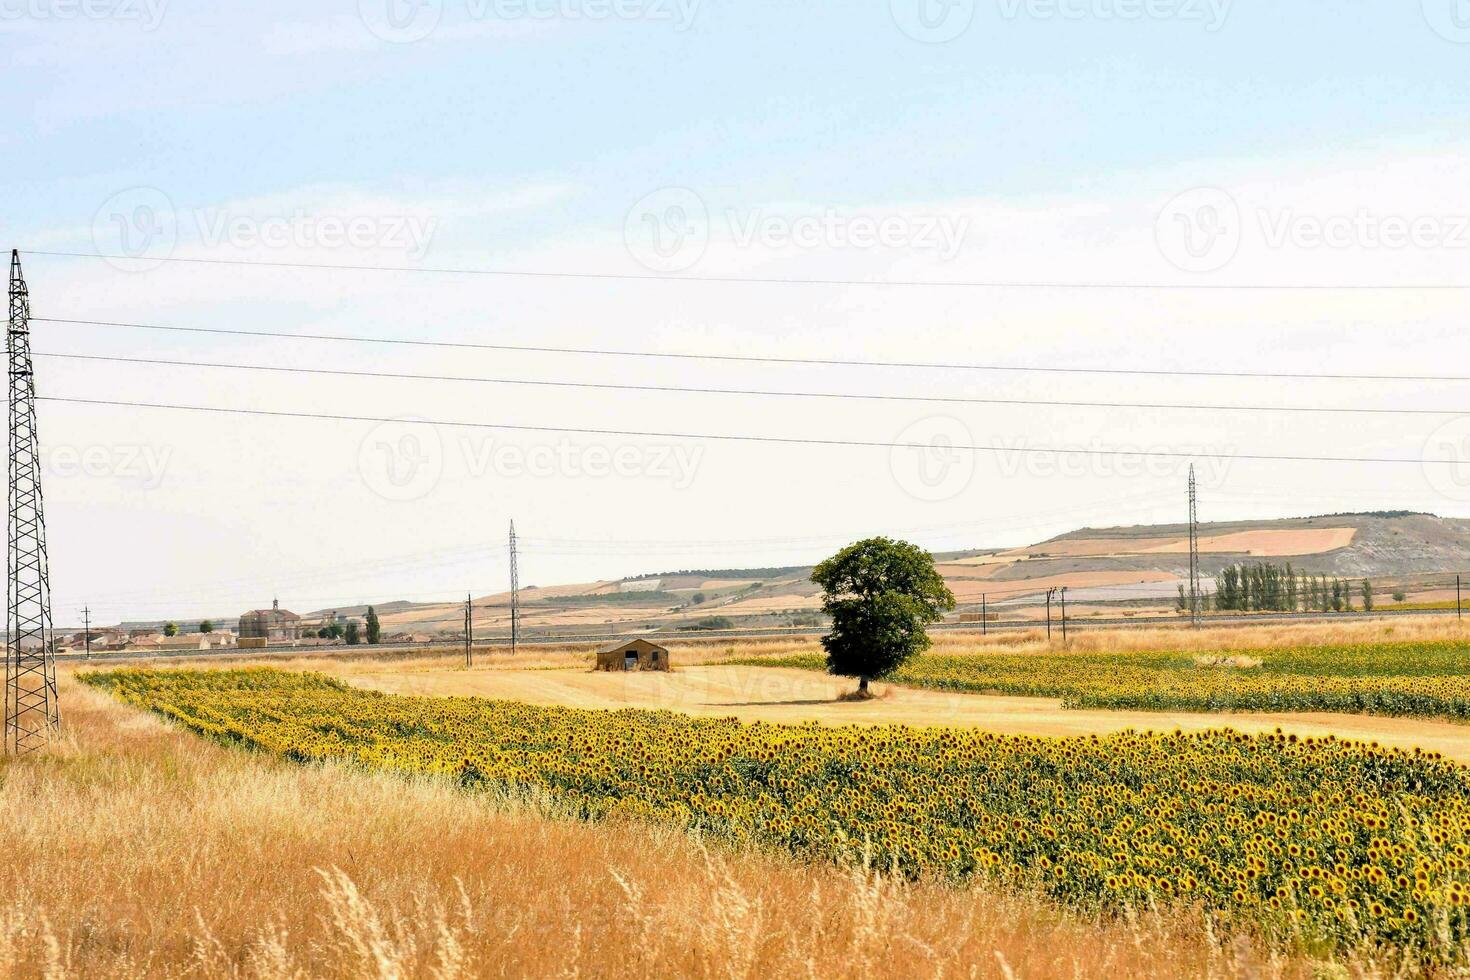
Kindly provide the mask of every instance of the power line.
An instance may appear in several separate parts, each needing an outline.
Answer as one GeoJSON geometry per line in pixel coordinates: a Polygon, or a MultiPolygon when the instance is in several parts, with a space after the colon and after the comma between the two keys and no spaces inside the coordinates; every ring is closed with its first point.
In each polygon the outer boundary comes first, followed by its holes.
{"type": "Polygon", "coordinates": [[[35,352],[33,356],[59,359],[162,366],[381,379],[507,385],[653,393],[675,393],[961,405],[966,404],[1084,408],[1120,408],[1166,410],[1336,414],[1455,416],[1466,414],[1466,410],[1304,406],[1271,406],[1210,404],[1086,401],[1035,399],[889,395],[882,394],[717,388],[690,386],[648,385],[464,376],[231,363],[50,352],[35,352]]]}
{"type": "Polygon", "coordinates": [[[1130,282],[1019,280],[857,280],[826,278],[769,277],[500,269],[487,268],[316,263],[282,261],[168,256],[135,256],[106,253],[24,249],[30,255],[129,262],[166,263],[322,271],[423,274],[535,279],[794,286],[1059,290],[1234,291],[1445,291],[1470,289],[1470,283],[1250,283],[1134,281],[1130,282]]]}
{"type": "MultiPolygon", "coordinates": [[[[940,447],[924,443],[674,432],[531,425],[416,419],[415,423],[452,428],[465,428],[505,431],[686,440],[852,448],[910,449],[930,452],[940,447]]],[[[1437,458],[1369,457],[1169,451],[1098,448],[1016,447],[997,445],[958,444],[941,447],[947,451],[1091,456],[1112,455],[1185,459],[1212,459],[1236,461],[1293,462],[1462,466],[1461,460],[1437,458]]],[[[149,409],[276,418],[381,423],[398,423],[406,420],[398,418],[187,405],[116,400],[39,396],[38,401],[79,405],[149,409]]]]}
{"type": "Polygon", "coordinates": [[[32,322],[228,336],[393,345],[445,349],[501,351],[506,352],[669,359],[701,361],[851,367],[1120,376],[1199,377],[1246,379],[1424,382],[1470,382],[1470,375],[1413,375],[1101,368],[1038,366],[976,363],[881,361],[724,353],[716,354],[499,344],[476,342],[373,337],[358,335],[295,333],[287,332],[32,316],[32,322]]]}

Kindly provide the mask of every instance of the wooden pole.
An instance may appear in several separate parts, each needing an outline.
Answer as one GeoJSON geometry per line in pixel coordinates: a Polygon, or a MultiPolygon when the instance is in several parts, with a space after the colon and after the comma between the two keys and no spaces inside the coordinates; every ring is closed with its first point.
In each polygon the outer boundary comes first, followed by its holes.
{"type": "Polygon", "coordinates": [[[472,646],[473,638],[472,603],[471,596],[467,594],[465,605],[465,665],[467,669],[472,668],[472,646]]]}
{"type": "Polygon", "coordinates": [[[986,595],[982,593],[982,636],[988,635],[988,615],[986,601],[986,595]]]}

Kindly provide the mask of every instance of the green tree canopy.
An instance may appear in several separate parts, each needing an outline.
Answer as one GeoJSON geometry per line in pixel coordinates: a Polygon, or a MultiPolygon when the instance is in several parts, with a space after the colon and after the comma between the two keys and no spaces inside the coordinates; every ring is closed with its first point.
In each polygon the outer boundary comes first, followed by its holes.
{"type": "Polygon", "coordinates": [[[378,644],[381,639],[381,624],[373,606],[369,606],[366,612],[365,620],[366,636],[366,642],[369,644],[378,644]]]}
{"type": "Polygon", "coordinates": [[[172,622],[165,623],[163,631],[165,636],[170,637],[178,636],[179,629],[177,623],[172,622]]]}
{"type": "Polygon", "coordinates": [[[199,633],[208,634],[214,632],[214,625],[211,620],[202,620],[199,625],[199,633]]]}
{"type": "Polygon", "coordinates": [[[814,568],[811,580],[823,589],[823,610],[832,620],[832,629],[822,640],[831,674],[859,678],[861,692],[866,692],[870,680],[887,676],[932,644],[926,628],[955,607],[955,598],[936,569],[931,554],[912,544],[877,536],[848,546],[814,568]]]}

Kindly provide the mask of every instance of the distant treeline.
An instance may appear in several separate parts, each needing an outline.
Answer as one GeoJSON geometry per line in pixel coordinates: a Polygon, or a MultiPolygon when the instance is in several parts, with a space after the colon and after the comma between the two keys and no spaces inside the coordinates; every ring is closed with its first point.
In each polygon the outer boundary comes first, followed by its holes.
{"type": "Polygon", "coordinates": [[[1388,511],[1347,512],[1321,515],[1314,515],[1311,519],[1343,518],[1358,517],[1389,518],[1401,518],[1415,516],[1437,517],[1438,516],[1428,512],[1417,512],[1405,510],[1390,510],[1388,511]]]}
{"type": "Polygon", "coordinates": [[[679,595],[663,591],[649,590],[598,594],[586,594],[551,597],[536,600],[536,604],[541,605],[583,604],[590,605],[612,604],[647,605],[668,605],[682,601],[679,595]]]}
{"type": "Polygon", "coordinates": [[[641,575],[626,581],[640,581],[660,578],[684,576],[702,576],[708,578],[730,578],[745,579],[758,578],[763,579],[786,575],[806,570],[807,566],[793,566],[789,567],[777,567],[734,569],[692,569],[641,575]]]}
{"type": "MultiPolygon", "coordinates": [[[[1354,591],[1364,612],[1373,610],[1373,593],[1371,583],[1367,578],[1356,584],[1342,579],[1298,573],[1288,563],[1283,565],[1261,562],[1251,564],[1241,563],[1224,568],[1217,576],[1213,605],[1218,611],[1257,611],[1286,612],[1303,611],[1336,612],[1353,611],[1355,602],[1354,591]]],[[[1188,603],[1181,585],[1180,603],[1188,603]]]]}

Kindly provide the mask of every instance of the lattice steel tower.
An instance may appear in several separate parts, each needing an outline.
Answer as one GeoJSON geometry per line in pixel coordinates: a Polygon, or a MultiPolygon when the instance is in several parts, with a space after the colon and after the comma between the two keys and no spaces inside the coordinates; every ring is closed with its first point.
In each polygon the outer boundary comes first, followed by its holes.
{"type": "Polygon", "coordinates": [[[511,650],[513,655],[517,652],[520,628],[519,581],[518,572],[518,556],[517,539],[513,519],[509,527],[509,549],[511,620],[510,626],[511,632],[511,650]]]}
{"type": "Polygon", "coordinates": [[[29,331],[29,299],[18,252],[13,250],[10,279],[10,314],[7,345],[9,358],[9,447],[7,627],[6,690],[4,740],[6,753],[20,755],[46,745],[60,723],[52,631],[52,617],[35,404],[36,399],[29,331]]]}
{"type": "Polygon", "coordinates": [[[1192,625],[1197,629],[1200,624],[1201,605],[1200,568],[1198,545],[1197,492],[1194,467],[1191,463],[1188,480],[1189,540],[1189,603],[1192,625]]]}

